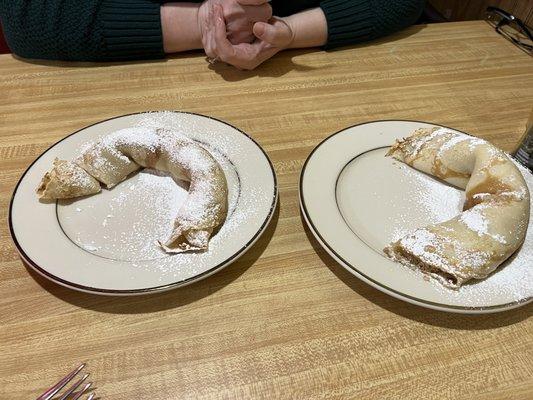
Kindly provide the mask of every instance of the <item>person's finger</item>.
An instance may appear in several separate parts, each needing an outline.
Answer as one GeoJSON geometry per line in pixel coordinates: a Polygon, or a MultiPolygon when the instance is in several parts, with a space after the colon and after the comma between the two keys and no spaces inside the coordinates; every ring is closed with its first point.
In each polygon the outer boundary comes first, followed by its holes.
{"type": "Polygon", "coordinates": [[[238,45],[232,45],[226,36],[224,21],[222,15],[222,9],[219,10],[219,15],[216,15],[215,32],[214,36],[216,44],[216,50],[220,60],[229,64],[239,69],[251,69],[255,66],[255,62],[256,55],[260,52],[261,48],[260,43],[254,44],[243,43],[238,45]]]}
{"type": "Polygon", "coordinates": [[[272,7],[268,4],[263,4],[256,6],[243,6],[243,9],[248,19],[253,22],[263,21],[265,22],[269,20],[272,16],[272,7]]]}
{"type": "Polygon", "coordinates": [[[235,45],[243,43],[251,43],[255,40],[255,36],[251,33],[251,29],[250,32],[244,31],[230,32],[227,36],[231,44],[235,45]]]}
{"type": "Polygon", "coordinates": [[[281,49],[276,47],[271,46],[265,42],[259,40],[256,44],[259,50],[254,58],[248,65],[246,69],[252,70],[273,56],[281,49]]]}
{"type": "Polygon", "coordinates": [[[237,45],[231,45],[226,35],[225,25],[222,8],[219,6],[215,6],[215,29],[214,36],[216,44],[216,50],[217,54],[221,60],[239,69],[249,70],[253,69],[272,56],[280,50],[263,41],[256,41],[251,44],[244,43],[237,45]]]}
{"type": "Polygon", "coordinates": [[[209,4],[207,23],[207,27],[205,28],[206,34],[207,48],[208,46],[209,52],[208,57],[211,59],[217,59],[218,55],[216,47],[216,43],[214,39],[215,31],[215,12],[213,4],[209,4]]]}
{"type": "Polygon", "coordinates": [[[207,16],[204,23],[203,31],[204,33],[202,38],[202,42],[206,55],[210,59],[215,59],[217,56],[214,46],[213,34],[214,26],[213,19],[214,21],[213,14],[213,6],[209,5],[207,16]]]}
{"type": "Polygon", "coordinates": [[[290,29],[285,23],[281,21],[276,19],[272,23],[256,22],[253,27],[253,32],[256,37],[261,40],[275,47],[283,47],[290,43],[292,34],[290,29]]]}
{"type": "Polygon", "coordinates": [[[214,31],[213,35],[214,45],[216,48],[216,52],[218,56],[222,61],[226,62],[231,63],[235,55],[235,49],[233,45],[228,41],[226,30],[226,26],[224,21],[223,12],[221,6],[217,5],[214,8],[214,31]]]}
{"type": "Polygon", "coordinates": [[[206,46],[205,48],[208,59],[214,60],[218,58],[218,56],[214,39],[214,34],[212,29],[207,32],[206,39],[206,46]]]}

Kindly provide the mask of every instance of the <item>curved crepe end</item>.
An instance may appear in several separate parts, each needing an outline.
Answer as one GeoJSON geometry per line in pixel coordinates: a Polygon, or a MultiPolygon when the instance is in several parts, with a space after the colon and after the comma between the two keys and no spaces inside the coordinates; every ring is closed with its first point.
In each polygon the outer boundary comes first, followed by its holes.
{"type": "Polygon", "coordinates": [[[37,193],[40,199],[45,200],[65,199],[72,198],[99,193],[101,189],[100,183],[79,166],[72,162],[55,158],[52,169],[44,175],[37,189],[37,193]]]}
{"type": "Polygon", "coordinates": [[[175,229],[168,241],[164,243],[158,242],[165,252],[170,253],[180,253],[190,251],[206,251],[208,248],[209,240],[213,231],[209,229],[202,230],[194,229],[183,230],[181,227],[175,229]]]}
{"type": "Polygon", "coordinates": [[[419,270],[423,273],[437,280],[444,286],[448,288],[458,290],[464,282],[465,279],[446,263],[441,262],[446,258],[440,249],[435,249],[431,252],[427,252],[427,248],[421,249],[415,249],[407,247],[405,242],[416,237],[421,230],[417,230],[412,235],[401,239],[391,244],[383,249],[384,253],[393,260],[408,267],[419,270]],[[441,261],[436,263],[435,260],[441,261]]]}

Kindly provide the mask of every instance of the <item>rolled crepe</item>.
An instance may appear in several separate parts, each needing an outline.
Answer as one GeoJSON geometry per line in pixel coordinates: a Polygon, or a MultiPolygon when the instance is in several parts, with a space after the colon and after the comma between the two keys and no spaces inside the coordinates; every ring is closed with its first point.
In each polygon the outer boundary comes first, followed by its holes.
{"type": "Polygon", "coordinates": [[[519,248],[524,241],[529,221],[530,195],[523,176],[506,154],[486,141],[444,128],[418,129],[410,136],[395,143],[387,154],[421,171],[441,179],[464,190],[466,195],[463,212],[450,220],[420,228],[392,243],[384,249],[386,254],[397,261],[421,270],[448,287],[458,288],[470,279],[484,279],[519,248]]]}
{"type": "Polygon", "coordinates": [[[88,148],[72,162],[68,161],[56,160],[53,169],[44,176],[36,192],[43,199],[55,199],[70,198],[93,194],[100,192],[100,182],[109,189],[124,180],[133,172],[145,167],[167,172],[174,178],[190,181],[188,196],[178,212],[171,237],[160,244],[165,251],[174,253],[192,250],[207,250],[210,238],[214,230],[224,222],[227,212],[227,183],[220,165],[206,149],[184,135],[164,129],[139,127],[121,130],[108,135],[88,148]]]}

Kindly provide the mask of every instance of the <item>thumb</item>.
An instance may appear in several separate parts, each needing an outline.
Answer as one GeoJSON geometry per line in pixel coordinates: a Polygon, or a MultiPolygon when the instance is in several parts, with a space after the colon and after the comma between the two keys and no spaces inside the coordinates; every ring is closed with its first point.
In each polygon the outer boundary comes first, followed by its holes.
{"type": "Polygon", "coordinates": [[[256,22],[253,27],[253,32],[256,37],[261,40],[275,47],[285,47],[289,45],[292,39],[292,33],[290,29],[287,24],[282,21],[278,19],[270,20],[270,23],[260,22],[256,22]]]}

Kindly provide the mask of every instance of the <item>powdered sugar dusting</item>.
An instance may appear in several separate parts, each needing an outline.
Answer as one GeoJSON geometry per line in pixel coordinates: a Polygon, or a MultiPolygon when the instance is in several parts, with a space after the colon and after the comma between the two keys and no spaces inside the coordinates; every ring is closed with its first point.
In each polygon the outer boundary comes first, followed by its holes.
{"type": "MultiPolygon", "coordinates": [[[[437,268],[440,272],[431,270],[422,272],[428,272],[447,286],[456,288],[458,283],[460,285],[464,279],[463,272],[467,269],[476,269],[486,264],[490,257],[490,253],[479,251],[471,251],[463,246],[461,242],[444,236],[435,234],[428,228],[420,228],[400,240],[401,247],[424,263],[437,268]],[[453,280],[448,276],[443,275],[442,272],[453,275],[456,278],[453,280]],[[450,251],[453,251],[453,255],[450,259],[450,251]]],[[[411,267],[411,261],[399,254],[393,256],[399,261],[411,267]]],[[[424,269],[421,264],[420,268],[424,269]]]]}
{"type": "Polygon", "coordinates": [[[413,145],[412,156],[413,158],[416,157],[424,145],[425,144],[432,140],[433,138],[447,134],[449,132],[444,128],[441,128],[434,130],[431,134],[423,136],[417,137],[415,141],[413,141],[413,145]]]}
{"type": "Polygon", "coordinates": [[[480,237],[485,236],[489,236],[495,240],[503,244],[507,243],[506,239],[502,235],[498,234],[493,234],[489,232],[489,221],[483,214],[483,210],[487,208],[485,204],[480,204],[468,210],[463,212],[460,216],[459,221],[466,225],[469,229],[473,231],[480,237]]]}
{"type": "Polygon", "coordinates": [[[81,187],[85,188],[93,186],[95,183],[94,179],[82,169],[77,167],[72,167],[74,168],[69,168],[71,175],[71,182],[75,183],[81,187]]]}
{"type": "MultiPolygon", "coordinates": [[[[461,212],[462,206],[464,202],[464,193],[444,183],[438,181],[410,167],[396,161],[392,161],[402,172],[399,178],[403,185],[408,185],[410,188],[410,195],[413,199],[413,206],[416,206],[420,213],[426,216],[427,223],[437,223],[445,221],[452,218],[461,212]]],[[[389,243],[398,240],[419,226],[413,226],[410,208],[404,212],[396,212],[394,220],[390,222],[394,227],[391,236],[387,239],[389,243]]]]}
{"type": "MultiPolygon", "coordinates": [[[[225,135],[219,135],[215,132],[193,127],[194,122],[182,123],[180,116],[173,113],[156,113],[142,119],[137,127],[128,130],[122,137],[134,135],[126,140],[147,147],[156,142],[151,133],[155,127],[181,132],[190,131],[200,138],[199,144],[207,149],[222,167],[228,182],[228,217],[209,242],[209,249],[205,252],[168,255],[159,248],[157,240],[166,239],[172,231],[176,217],[186,198],[189,187],[186,182],[176,181],[166,174],[146,168],[110,190],[105,190],[99,195],[77,200],[75,209],[66,203],[58,208],[60,220],[67,234],[81,247],[101,257],[127,261],[136,268],[158,270],[161,281],[166,281],[171,276],[187,276],[212,266],[213,254],[224,253],[240,242],[235,235],[248,230],[247,222],[253,220],[258,212],[263,212],[263,205],[272,195],[258,186],[250,187],[250,178],[245,178],[246,188],[241,187],[243,182],[234,164],[226,154],[225,149],[231,152],[231,157],[247,156],[239,145],[225,135]],[[147,261],[157,259],[157,265],[147,261]]],[[[188,149],[180,157],[186,163],[198,165],[197,153],[188,149]]],[[[117,139],[102,139],[106,146],[112,147],[117,145],[117,139]]],[[[240,171],[247,176],[249,171],[240,171]]]]}
{"type": "Polygon", "coordinates": [[[402,246],[413,254],[421,257],[425,262],[429,262],[446,271],[448,267],[446,260],[441,257],[437,252],[431,251],[433,252],[428,251],[428,246],[433,248],[439,245],[436,235],[426,229],[419,229],[411,234],[401,239],[402,246]]]}
{"type": "Polygon", "coordinates": [[[465,141],[470,141],[473,139],[469,136],[449,131],[446,133],[451,134],[451,137],[442,144],[437,154],[437,158],[440,158],[445,152],[453,147],[458,144],[465,141]]]}
{"type": "MultiPolygon", "coordinates": [[[[524,243],[520,249],[484,280],[473,280],[464,284],[456,290],[451,290],[434,280],[427,281],[424,273],[416,269],[405,266],[405,273],[412,275],[413,280],[419,279],[424,281],[424,285],[430,285],[434,291],[438,292],[445,303],[458,304],[468,307],[479,307],[492,302],[498,304],[528,301],[533,295],[533,209],[530,209],[529,225],[524,243]]],[[[490,227],[482,215],[482,206],[479,210],[474,207],[468,211],[462,222],[481,235],[490,233],[490,227]]],[[[434,246],[434,239],[428,231],[426,235],[420,233],[418,242],[413,239],[412,248],[422,249],[428,245],[434,246]]],[[[521,172],[531,193],[533,193],[533,174],[510,157],[521,172]]],[[[402,171],[412,179],[415,174],[424,178],[424,174],[413,169],[402,165],[402,171]]],[[[398,240],[409,232],[398,230],[389,238],[391,242],[398,240]]],[[[504,243],[505,239],[499,235],[491,234],[494,239],[504,243]]],[[[429,180],[425,179],[414,180],[423,186],[428,184],[429,180]]],[[[449,214],[449,210],[441,208],[440,212],[444,215],[449,214]]],[[[437,182],[442,188],[446,189],[446,184],[437,182]]],[[[410,189],[419,191],[420,187],[410,189]]],[[[438,213],[438,209],[433,210],[438,213]]]]}
{"type": "MultiPolygon", "coordinates": [[[[473,151],[476,147],[480,145],[487,144],[488,142],[483,139],[480,138],[467,136],[469,139],[468,146],[469,144],[469,150],[473,151]]],[[[494,149],[492,146],[491,149],[494,149]]]]}
{"type": "Polygon", "coordinates": [[[479,208],[474,208],[466,211],[462,213],[460,217],[460,221],[464,223],[469,229],[475,232],[480,236],[488,234],[488,221],[480,211],[479,208]]]}
{"type": "MultiPolygon", "coordinates": [[[[140,125],[136,127],[123,129],[106,135],[85,151],[77,161],[81,167],[110,188],[126,179],[128,175],[142,167],[153,167],[169,173],[174,179],[185,178],[191,182],[187,199],[176,215],[176,229],[168,238],[160,239],[164,249],[169,251],[207,248],[211,231],[219,227],[226,215],[227,192],[226,183],[221,168],[209,152],[196,142],[179,132],[165,128],[145,125],[140,125]]],[[[106,218],[104,225],[108,224],[106,218]]]]}
{"type": "Polygon", "coordinates": [[[168,237],[172,231],[174,218],[187,195],[187,183],[177,183],[168,175],[151,170],[144,170],[110,190],[105,190],[99,195],[78,200],[75,204],[80,211],[72,212],[72,207],[67,204],[58,207],[58,216],[67,235],[83,248],[103,257],[120,260],[146,260],[164,257],[165,253],[160,250],[156,240],[168,237]],[[133,191],[129,189],[132,181],[138,189],[133,191]]]}

